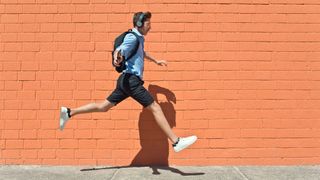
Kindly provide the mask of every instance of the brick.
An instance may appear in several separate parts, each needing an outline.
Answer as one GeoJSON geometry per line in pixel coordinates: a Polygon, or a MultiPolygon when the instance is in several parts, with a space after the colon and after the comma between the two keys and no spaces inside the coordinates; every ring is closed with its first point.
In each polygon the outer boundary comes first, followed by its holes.
{"type": "Polygon", "coordinates": [[[113,149],[114,144],[115,144],[114,140],[108,139],[103,139],[101,140],[97,140],[97,147],[95,148],[102,149],[113,149]]]}
{"type": "Polygon", "coordinates": [[[58,102],[50,100],[40,100],[40,109],[50,109],[52,110],[57,108],[58,106],[58,102]]]}
{"type": "MultiPolygon", "coordinates": [[[[42,71],[50,71],[55,70],[57,69],[57,65],[56,63],[44,62],[42,63],[40,63],[39,66],[39,70],[42,71]]],[[[42,55],[38,54],[38,56],[36,58],[40,60],[41,59],[49,61],[52,60],[52,54],[48,54],[44,55],[44,54],[42,55]]]]}
{"type": "Polygon", "coordinates": [[[56,158],[62,159],[63,158],[74,158],[75,154],[75,151],[72,149],[60,149],[56,151],[56,158]]]}
{"type": "MultiPolygon", "coordinates": [[[[78,123],[78,129],[81,129],[94,128],[96,127],[96,122],[92,120],[79,120],[78,123]]],[[[94,134],[94,131],[93,132],[94,134]]]]}
{"type": "Polygon", "coordinates": [[[19,131],[20,130],[3,130],[2,133],[2,138],[7,139],[18,139],[19,131]]]}
{"type": "Polygon", "coordinates": [[[67,149],[74,149],[79,148],[79,145],[78,140],[68,139],[61,139],[60,142],[60,148],[67,149]]]}
{"type": "Polygon", "coordinates": [[[54,17],[53,21],[56,22],[62,23],[65,22],[63,23],[70,22],[71,22],[71,16],[72,18],[71,14],[55,14],[54,17]]]}
{"type": "Polygon", "coordinates": [[[97,42],[96,44],[95,42],[95,47],[96,51],[106,51],[112,49],[112,44],[109,42],[97,42]]]}
{"type": "Polygon", "coordinates": [[[22,100],[21,103],[22,101],[21,109],[28,110],[32,110],[39,109],[39,101],[31,100],[22,100]]]}
{"type": "MultiPolygon", "coordinates": [[[[35,41],[35,37],[36,37],[35,33],[22,33],[24,34],[19,34],[18,37],[18,41],[28,42],[30,43],[23,44],[23,47],[24,51],[32,51],[30,50],[31,48],[27,46],[31,44],[30,42],[31,42],[35,41]]],[[[33,27],[33,28],[26,25],[24,25],[23,28],[24,32],[28,32],[29,30],[29,32],[38,31],[39,28],[35,27],[33,27]]],[[[35,45],[33,46],[40,46],[36,44],[37,43],[31,43],[35,45]]],[[[32,47],[34,48],[35,51],[36,49],[36,47],[32,47]]]]}
{"type": "Polygon", "coordinates": [[[22,122],[20,121],[13,120],[15,121],[11,120],[6,120],[5,123],[5,129],[11,130],[14,129],[22,129],[22,122]]]}
{"type": "Polygon", "coordinates": [[[92,149],[96,148],[97,144],[96,140],[92,139],[93,140],[79,140],[79,147],[80,149],[87,148],[92,149]]]}
{"type": "Polygon", "coordinates": [[[56,137],[56,131],[54,130],[39,130],[38,133],[38,138],[45,139],[52,139],[56,137]]]}
{"type": "Polygon", "coordinates": [[[9,81],[14,81],[18,80],[18,74],[16,72],[12,72],[8,71],[6,72],[2,72],[1,75],[2,80],[9,81]]]}
{"type": "Polygon", "coordinates": [[[34,100],[35,98],[35,92],[33,91],[20,91],[19,90],[18,95],[17,97],[22,100],[34,100]]]}
{"type": "Polygon", "coordinates": [[[40,83],[40,81],[25,81],[21,84],[23,85],[23,89],[26,90],[39,90],[41,86],[40,83]]]}
{"type": "Polygon", "coordinates": [[[22,149],[23,147],[23,140],[6,140],[6,148],[9,149],[22,149]]]}
{"type": "Polygon", "coordinates": [[[29,51],[24,52],[20,52],[18,55],[18,60],[21,61],[33,61],[35,57],[35,52],[31,52],[34,50],[30,50],[32,51],[27,52],[29,51]]]}
{"type": "Polygon", "coordinates": [[[0,60],[3,61],[16,61],[17,60],[18,54],[15,52],[6,52],[2,53],[0,57],[2,58],[0,60]]]}
{"type": "Polygon", "coordinates": [[[30,80],[35,80],[35,72],[21,72],[19,73],[18,74],[18,79],[23,81],[25,80],[32,81],[30,80]]]}
{"type": "Polygon", "coordinates": [[[87,139],[92,138],[92,131],[90,130],[76,130],[75,133],[75,138],[83,139],[87,139]]]}
{"type": "Polygon", "coordinates": [[[40,91],[42,92],[37,92],[36,95],[37,99],[44,100],[50,100],[54,99],[54,92],[52,91],[40,91]]]}
{"type": "Polygon", "coordinates": [[[38,110],[38,116],[37,116],[39,120],[45,120],[52,119],[54,116],[55,111],[49,110],[38,110]]]}
{"type": "Polygon", "coordinates": [[[58,30],[58,24],[56,23],[42,23],[40,29],[42,33],[47,32],[45,33],[52,32],[57,32],[58,30]]]}
{"type": "Polygon", "coordinates": [[[5,81],[5,90],[18,90],[22,89],[22,83],[17,81],[5,81]]]}
{"type": "Polygon", "coordinates": [[[94,88],[94,82],[90,81],[78,81],[77,84],[77,88],[75,89],[82,90],[93,90],[94,88]]]}
{"type": "Polygon", "coordinates": [[[158,31],[171,32],[169,33],[176,32],[181,32],[185,31],[185,25],[182,23],[162,23],[161,26],[163,27],[157,27],[157,25],[153,25],[155,30],[156,28],[158,31]]]}
{"type": "Polygon", "coordinates": [[[76,150],[75,153],[75,157],[79,159],[91,159],[93,156],[92,150],[76,150]]]}
{"type": "MultiPolygon", "coordinates": [[[[89,17],[89,14],[88,17],[87,15],[88,19],[82,21],[85,21],[82,23],[77,23],[76,26],[76,32],[83,32],[88,33],[92,32],[93,26],[91,23],[84,23],[84,22],[88,22],[89,17]]],[[[79,21],[81,20],[76,20],[79,21]]]]}
{"type": "Polygon", "coordinates": [[[3,33],[2,37],[2,41],[5,42],[13,42],[17,41],[18,37],[17,33],[3,33]]]}
{"type": "Polygon", "coordinates": [[[71,33],[55,33],[54,36],[54,41],[61,41],[66,42],[71,41],[71,36],[72,38],[71,33]]]}
{"type": "Polygon", "coordinates": [[[27,162],[25,163],[31,163],[32,165],[32,162],[37,162],[40,160],[36,160],[38,157],[38,151],[36,150],[24,150],[22,151],[21,152],[21,156],[26,159],[28,160],[26,160],[27,162]]]}
{"type": "MultiPolygon", "coordinates": [[[[49,42],[53,41],[53,33],[44,33],[40,32],[40,33],[35,34],[35,40],[41,42],[49,42]]],[[[46,48],[46,46],[50,46],[45,43],[41,43],[40,45],[40,49],[43,50],[47,49],[46,48]]],[[[53,48],[52,44],[53,43],[50,44],[53,48]]],[[[40,52],[39,52],[37,53],[42,53],[40,52]]]]}
{"type": "Polygon", "coordinates": [[[77,43],[76,47],[77,51],[93,51],[95,48],[94,43],[90,43],[86,42],[87,43],[78,42],[80,43],[77,43]]]}
{"type": "Polygon", "coordinates": [[[72,80],[72,72],[68,71],[58,71],[60,72],[55,72],[54,77],[55,75],[55,80],[61,80],[68,81],[72,80]]]}
{"type": "Polygon", "coordinates": [[[21,130],[19,134],[19,138],[22,139],[36,139],[37,137],[37,131],[35,130],[21,130]]]}
{"type": "Polygon", "coordinates": [[[18,23],[18,15],[16,14],[6,14],[1,17],[1,22],[4,23],[18,23]]]}
{"type": "Polygon", "coordinates": [[[111,131],[107,130],[98,130],[100,129],[93,131],[93,138],[102,139],[108,137],[110,137],[112,135],[111,131]]]}
{"type": "Polygon", "coordinates": [[[113,15],[112,17],[108,17],[110,16],[106,14],[91,14],[90,17],[90,22],[116,22],[121,20],[121,18],[124,22],[125,20],[123,15],[113,15]],[[115,20],[112,20],[113,19],[115,20]]]}
{"type": "Polygon", "coordinates": [[[42,149],[38,151],[38,158],[42,159],[46,158],[47,159],[51,158],[55,158],[56,154],[56,151],[52,149],[42,149]]]}
{"type": "Polygon", "coordinates": [[[19,150],[3,150],[2,154],[4,159],[19,159],[21,156],[21,151],[19,150]]]}
{"type": "Polygon", "coordinates": [[[73,4],[64,4],[62,5],[57,5],[57,12],[62,13],[75,13],[75,5],[73,4]]]}
{"type": "Polygon", "coordinates": [[[80,49],[83,48],[81,51],[77,52],[73,52],[72,55],[72,60],[74,61],[78,61],[76,62],[88,60],[90,59],[90,55],[91,49],[90,51],[91,46],[90,48],[91,45],[86,45],[82,47],[81,47],[77,45],[77,49],[79,47],[80,49]]]}
{"type": "Polygon", "coordinates": [[[23,7],[23,13],[39,13],[40,9],[40,6],[39,6],[35,4],[24,4],[23,7]]]}
{"type": "Polygon", "coordinates": [[[42,150],[57,149],[59,148],[59,140],[57,139],[43,139],[45,140],[41,140],[41,144],[42,148],[41,148],[42,150]]]}
{"type": "Polygon", "coordinates": [[[126,150],[113,150],[112,153],[112,157],[117,159],[122,158],[130,158],[130,151],[126,150]]]}
{"type": "Polygon", "coordinates": [[[19,117],[26,120],[31,120],[36,118],[36,112],[31,110],[20,110],[18,114],[19,117]]]}
{"type": "Polygon", "coordinates": [[[62,51],[72,51],[76,49],[76,43],[72,42],[58,42],[57,45],[57,50],[62,51]]]}
{"type": "Polygon", "coordinates": [[[37,63],[26,62],[22,62],[21,65],[21,70],[24,71],[35,71],[39,69],[39,64],[37,63]]]}
{"type": "MultiPolygon", "coordinates": [[[[108,38],[108,34],[103,32],[98,32],[100,33],[96,33],[92,34],[92,37],[95,42],[105,42],[108,38]]],[[[79,39],[80,35],[86,36],[82,39],[84,39],[89,40],[90,38],[91,37],[87,34],[78,33],[80,34],[74,37],[78,37],[79,39]]],[[[96,24],[100,24],[102,23],[98,23],[96,24]]],[[[81,39],[78,40],[81,41],[81,39]]]]}
{"type": "Polygon", "coordinates": [[[41,148],[41,141],[37,140],[24,140],[24,148],[27,149],[32,149],[36,148],[37,149],[41,148]]]}
{"type": "Polygon", "coordinates": [[[17,91],[6,91],[4,92],[3,93],[3,94],[6,100],[15,100],[17,96],[17,91]]]}
{"type": "Polygon", "coordinates": [[[97,150],[93,151],[93,157],[97,159],[111,159],[112,157],[112,150],[109,150],[105,149],[103,150],[97,150]]]}
{"type": "Polygon", "coordinates": [[[4,46],[4,50],[10,52],[14,52],[21,51],[22,49],[22,44],[20,43],[16,43],[10,42],[12,43],[6,43],[4,46]]]}
{"type": "Polygon", "coordinates": [[[90,71],[76,71],[78,72],[74,72],[73,75],[73,79],[76,80],[82,80],[80,81],[86,80],[90,80],[91,75],[90,71]]]}
{"type": "Polygon", "coordinates": [[[57,31],[60,32],[64,33],[69,32],[70,32],[70,33],[75,31],[75,24],[71,23],[59,23],[57,27],[57,31]]]}
{"type": "Polygon", "coordinates": [[[49,80],[54,80],[54,73],[52,72],[37,72],[36,75],[36,80],[40,81],[42,80],[51,81],[49,80]]]}
{"type": "Polygon", "coordinates": [[[126,149],[124,150],[128,149],[132,149],[134,146],[134,144],[132,140],[120,140],[116,142],[115,149],[126,149]]]}
{"type": "Polygon", "coordinates": [[[41,163],[42,161],[42,164],[49,164],[56,165],[60,165],[59,159],[42,159],[41,163]]]}

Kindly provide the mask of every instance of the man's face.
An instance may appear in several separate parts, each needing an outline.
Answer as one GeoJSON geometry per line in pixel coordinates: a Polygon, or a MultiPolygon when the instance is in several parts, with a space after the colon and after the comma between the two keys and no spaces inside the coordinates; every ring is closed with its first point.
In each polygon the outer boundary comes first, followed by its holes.
{"type": "Polygon", "coordinates": [[[151,27],[151,24],[150,19],[148,19],[144,22],[144,26],[140,28],[139,29],[141,33],[141,34],[146,35],[148,35],[146,34],[150,31],[151,27]]]}

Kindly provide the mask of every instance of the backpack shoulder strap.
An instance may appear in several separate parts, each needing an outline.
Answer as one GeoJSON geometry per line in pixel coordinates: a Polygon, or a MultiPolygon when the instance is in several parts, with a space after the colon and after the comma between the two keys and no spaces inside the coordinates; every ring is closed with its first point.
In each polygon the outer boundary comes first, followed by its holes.
{"type": "Polygon", "coordinates": [[[137,40],[136,40],[134,49],[133,50],[130,54],[126,59],[127,60],[131,58],[136,54],[140,44],[139,36],[134,32],[130,29],[130,30],[127,31],[126,35],[130,33],[134,35],[135,36],[137,40]]]}

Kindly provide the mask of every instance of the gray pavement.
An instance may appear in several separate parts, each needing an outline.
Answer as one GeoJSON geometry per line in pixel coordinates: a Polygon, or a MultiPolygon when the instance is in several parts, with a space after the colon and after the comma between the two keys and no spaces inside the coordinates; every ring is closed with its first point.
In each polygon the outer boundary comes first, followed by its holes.
{"type": "Polygon", "coordinates": [[[107,180],[125,180],[166,179],[164,180],[179,179],[220,180],[296,180],[300,179],[307,180],[320,180],[320,165],[316,166],[181,166],[159,167],[149,167],[109,166],[98,167],[68,166],[36,166],[14,165],[0,165],[0,180],[50,180],[68,179],[83,180],[89,179],[92,180],[98,180],[102,179],[107,180]]]}

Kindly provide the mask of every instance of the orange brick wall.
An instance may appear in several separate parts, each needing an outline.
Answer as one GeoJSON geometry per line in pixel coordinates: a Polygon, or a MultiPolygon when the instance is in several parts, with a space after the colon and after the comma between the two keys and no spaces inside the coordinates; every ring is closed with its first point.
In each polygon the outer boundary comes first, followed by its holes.
{"type": "Polygon", "coordinates": [[[187,165],[275,165],[320,164],[320,158],[320,0],[161,0],[0,0],[0,164],[94,165],[166,164],[187,165]],[[158,100],[175,132],[181,136],[196,134],[199,138],[198,142],[189,149],[177,154],[173,152],[165,137],[155,124],[151,114],[142,109],[140,105],[131,99],[125,101],[107,113],[100,113],[81,115],[71,120],[63,132],[58,131],[59,106],[75,107],[91,102],[103,100],[113,89],[118,75],[111,66],[110,55],[114,38],[119,34],[132,26],[132,16],[135,11],[152,11],[152,30],[146,38],[146,51],[158,59],[165,59],[169,63],[167,67],[160,67],[149,62],[145,64],[145,85],[158,100]]]}

